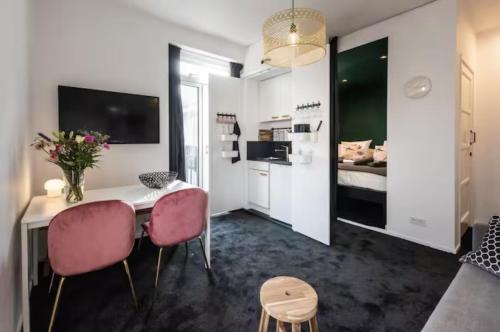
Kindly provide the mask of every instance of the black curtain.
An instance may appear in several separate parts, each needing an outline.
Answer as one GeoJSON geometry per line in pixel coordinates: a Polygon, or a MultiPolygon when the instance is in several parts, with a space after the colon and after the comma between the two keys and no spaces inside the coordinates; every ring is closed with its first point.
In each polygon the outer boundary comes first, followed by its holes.
{"type": "Polygon", "coordinates": [[[178,180],[186,181],[185,159],[183,122],[183,112],[181,94],[180,58],[180,53],[181,49],[179,47],[169,44],[169,167],[170,171],[174,171],[178,172],[178,180]]]}
{"type": "Polygon", "coordinates": [[[243,69],[243,65],[239,63],[230,62],[230,71],[231,77],[238,78],[240,78],[242,67],[243,69]]]}
{"type": "Polygon", "coordinates": [[[338,154],[339,132],[339,116],[338,87],[338,38],[335,37],[330,40],[330,118],[329,116],[330,124],[330,242],[332,246],[335,243],[334,238],[334,227],[337,220],[337,193],[338,171],[338,154]]]}
{"type": "MultiPolygon", "coordinates": [[[[241,72],[243,65],[239,63],[230,62],[230,71],[231,77],[238,78],[240,78],[241,72]]],[[[238,156],[233,158],[232,159],[232,163],[235,163],[241,160],[238,141],[234,141],[233,144],[233,151],[238,151],[238,156]]],[[[238,140],[241,133],[241,131],[238,122],[236,121],[234,125],[233,133],[238,136],[238,140]]]]}

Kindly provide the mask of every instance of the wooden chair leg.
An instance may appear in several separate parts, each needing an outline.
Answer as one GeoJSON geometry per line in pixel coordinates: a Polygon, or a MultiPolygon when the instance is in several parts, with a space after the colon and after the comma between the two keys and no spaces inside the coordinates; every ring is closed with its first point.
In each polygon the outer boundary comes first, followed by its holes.
{"type": "Polygon", "coordinates": [[[160,248],[159,251],[158,259],[157,264],[156,274],[155,283],[155,288],[157,288],[159,275],[161,259],[162,255],[163,248],[160,248]]]}
{"type": "Polygon", "coordinates": [[[284,322],[278,321],[277,319],[276,324],[276,332],[286,332],[286,330],[284,322]]]}
{"type": "Polygon", "coordinates": [[[292,323],[292,332],[301,332],[301,324],[299,323],[292,323]]]}
{"type": "Polygon", "coordinates": [[[269,315],[267,313],[264,309],[262,309],[260,323],[258,332],[267,332],[268,330],[269,319],[269,315]]]}
{"type": "Polygon", "coordinates": [[[319,332],[318,324],[317,322],[317,318],[316,316],[309,320],[309,326],[310,332],[319,332]]]}
{"type": "Polygon", "coordinates": [[[51,316],[49,325],[48,332],[51,332],[52,330],[55,319],[55,317],[58,305],[60,298],[61,293],[64,281],[65,281],[65,277],[61,277],[58,288],[54,305],[51,316]]]}

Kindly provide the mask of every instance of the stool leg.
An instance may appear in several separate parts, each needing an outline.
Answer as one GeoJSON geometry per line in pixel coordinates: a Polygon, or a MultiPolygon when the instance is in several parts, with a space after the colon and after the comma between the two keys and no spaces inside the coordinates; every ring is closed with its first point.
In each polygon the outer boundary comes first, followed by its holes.
{"type": "Polygon", "coordinates": [[[301,324],[299,323],[292,323],[292,332],[301,332],[301,324]]]}
{"type": "Polygon", "coordinates": [[[282,322],[277,320],[276,323],[276,332],[286,332],[285,324],[282,322]]]}
{"type": "Polygon", "coordinates": [[[316,316],[309,320],[309,326],[310,332],[319,332],[318,324],[317,322],[317,318],[316,316]]]}
{"type": "Polygon", "coordinates": [[[267,332],[268,330],[269,319],[269,315],[267,313],[264,309],[262,309],[260,323],[258,332],[267,332]]]}

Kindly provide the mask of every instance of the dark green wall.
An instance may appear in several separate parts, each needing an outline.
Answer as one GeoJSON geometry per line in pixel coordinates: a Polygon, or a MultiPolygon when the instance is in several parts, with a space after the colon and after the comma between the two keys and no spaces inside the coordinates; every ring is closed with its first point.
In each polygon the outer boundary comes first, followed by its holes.
{"type": "Polygon", "coordinates": [[[380,58],[388,55],[388,39],[386,38],[340,53],[338,59],[339,101],[339,117],[340,139],[344,141],[353,141],[373,139],[372,145],[382,145],[387,137],[387,58],[380,58]]]}

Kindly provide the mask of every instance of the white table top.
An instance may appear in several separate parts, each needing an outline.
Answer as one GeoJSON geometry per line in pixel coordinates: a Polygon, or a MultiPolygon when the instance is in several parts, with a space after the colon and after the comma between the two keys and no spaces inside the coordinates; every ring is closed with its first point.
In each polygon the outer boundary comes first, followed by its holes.
{"type": "Polygon", "coordinates": [[[81,202],[71,204],[66,202],[64,195],[54,198],[48,198],[46,195],[33,197],[21,221],[22,224],[27,224],[29,228],[38,228],[47,226],[55,215],[66,209],[80,204],[97,201],[108,200],[122,200],[131,204],[138,210],[152,208],[155,202],[160,198],[166,194],[189,188],[195,188],[195,186],[189,184],[181,181],[175,181],[167,187],[162,189],[151,189],[141,185],[136,185],[90,190],[84,192],[84,198],[81,202]]]}

